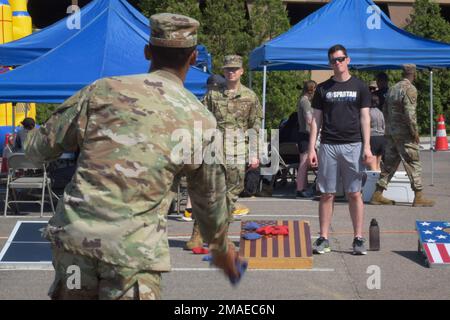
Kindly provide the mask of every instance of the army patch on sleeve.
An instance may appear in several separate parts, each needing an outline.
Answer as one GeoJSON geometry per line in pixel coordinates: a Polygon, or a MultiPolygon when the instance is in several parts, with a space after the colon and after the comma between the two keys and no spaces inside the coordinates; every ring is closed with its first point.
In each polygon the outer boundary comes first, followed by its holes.
{"type": "Polygon", "coordinates": [[[411,103],[414,104],[416,104],[417,100],[417,90],[413,87],[409,87],[406,91],[406,95],[411,103]]]}

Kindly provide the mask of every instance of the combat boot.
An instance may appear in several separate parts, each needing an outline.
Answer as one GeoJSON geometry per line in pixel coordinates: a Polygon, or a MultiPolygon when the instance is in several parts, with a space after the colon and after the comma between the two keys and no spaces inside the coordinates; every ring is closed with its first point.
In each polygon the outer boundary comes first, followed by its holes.
{"type": "Polygon", "coordinates": [[[415,207],[430,207],[434,206],[435,202],[435,201],[424,198],[423,195],[422,191],[415,191],[415,196],[414,201],[412,206],[415,207]]]}
{"type": "Polygon", "coordinates": [[[191,250],[194,248],[199,247],[203,247],[203,241],[202,237],[200,233],[199,225],[196,220],[195,222],[194,220],[194,225],[192,234],[190,240],[187,242],[186,243],[184,247],[184,250],[191,250]]]}
{"type": "Polygon", "coordinates": [[[376,190],[373,195],[371,199],[370,204],[375,205],[395,205],[395,201],[388,199],[383,196],[383,191],[385,190],[377,186],[376,190]]]}

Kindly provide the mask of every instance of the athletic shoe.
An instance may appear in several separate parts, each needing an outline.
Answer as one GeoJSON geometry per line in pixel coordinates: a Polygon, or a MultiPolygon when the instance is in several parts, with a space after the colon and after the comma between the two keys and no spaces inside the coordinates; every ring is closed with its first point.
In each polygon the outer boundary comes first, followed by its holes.
{"type": "Polygon", "coordinates": [[[233,216],[240,216],[247,215],[249,213],[250,209],[246,206],[242,204],[238,203],[236,203],[235,206],[235,210],[233,212],[233,216]]]}
{"type": "Polygon", "coordinates": [[[329,240],[324,238],[325,237],[319,237],[313,244],[313,253],[320,254],[328,253],[332,251],[331,250],[329,243],[329,240]]]}
{"type": "Polygon", "coordinates": [[[310,199],[314,197],[314,193],[310,190],[306,190],[302,191],[297,191],[296,193],[296,197],[299,198],[308,198],[310,199]]]}
{"type": "Polygon", "coordinates": [[[366,255],[367,253],[367,251],[364,244],[366,241],[365,239],[357,237],[355,237],[352,244],[353,248],[353,255],[366,255]]]}
{"type": "Polygon", "coordinates": [[[192,218],[192,208],[188,208],[186,209],[185,210],[183,216],[180,218],[184,221],[190,221],[194,220],[192,218]]]}

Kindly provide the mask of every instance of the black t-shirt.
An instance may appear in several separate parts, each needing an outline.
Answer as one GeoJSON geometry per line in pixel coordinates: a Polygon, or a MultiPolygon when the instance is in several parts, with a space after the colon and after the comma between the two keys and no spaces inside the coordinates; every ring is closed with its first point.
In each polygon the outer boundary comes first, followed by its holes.
{"type": "Polygon", "coordinates": [[[334,144],[344,144],[362,141],[360,118],[360,109],[364,107],[370,107],[371,103],[371,97],[370,92],[366,84],[361,80],[353,76],[345,82],[337,82],[332,78],[318,85],[312,103],[312,108],[321,110],[323,116],[321,138],[321,143],[334,144]]]}

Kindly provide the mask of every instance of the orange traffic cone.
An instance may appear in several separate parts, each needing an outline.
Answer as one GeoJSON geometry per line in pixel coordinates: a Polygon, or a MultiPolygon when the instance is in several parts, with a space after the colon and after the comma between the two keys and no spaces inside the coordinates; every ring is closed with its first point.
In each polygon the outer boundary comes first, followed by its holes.
{"type": "Polygon", "coordinates": [[[448,149],[448,142],[447,137],[445,124],[445,120],[442,114],[438,117],[438,122],[436,135],[435,150],[438,151],[447,151],[448,149]]]}

